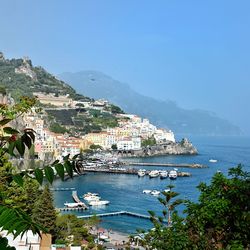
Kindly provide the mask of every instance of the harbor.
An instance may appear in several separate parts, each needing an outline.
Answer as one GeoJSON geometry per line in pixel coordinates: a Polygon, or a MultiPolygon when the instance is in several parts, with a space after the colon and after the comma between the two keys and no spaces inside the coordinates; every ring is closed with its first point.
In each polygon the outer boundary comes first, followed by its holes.
{"type": "Polygon", "coordinates": [[[207,168],[207,166],[202,164],[192,163],[191,164],[187,163],[163,163],[145,162],[124,162],[125,165],[138,166],[142,166],[146,167],[150,166],[165,167],[170,167],[179,168],[177,167],[184,168],[207,168]]]}

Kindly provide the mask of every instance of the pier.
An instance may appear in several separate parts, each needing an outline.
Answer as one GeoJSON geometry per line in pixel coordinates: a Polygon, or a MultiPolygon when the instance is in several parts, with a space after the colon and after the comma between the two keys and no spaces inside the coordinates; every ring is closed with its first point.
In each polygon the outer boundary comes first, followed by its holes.
{"type": "Polygon", "coordinates": [[[85,203],[80,200],[77,194],[77,191],[72,191],[72,197],[75,202],[78,203],[79,207],[81,207],[86,210],[87,208],[88,210],[88,207],[85,203]]]}
{"type": "Polygon", "coordinates": [[[51,191],[71,191],[76,189],[72,187],[70,188],[50,188],[51,191]]]}
{"type": "Polygon", "coordinates": [[[137,213],[125,211],[117,211],[119,212],[114,212],[104,213],[88,215],[76,216],[79,218],[83,218],[85,219],[90,218],[94,216],[101,217],[115,216],[124,215],[131,216],[139,218],[148,219],[150,219],[150,216],[137,213]]]}
{"type": "Polygon", "coordinates": [[[145,167],[150,166],[167,167],[172,167],[189,168],[207,168],[207,166],[200,164],[194,163],[190,164],[186,163],[154,163],[146,162],[148,163],[134,162],[124,162],[125,165],[138,166],[143,166],[145,167]]]}

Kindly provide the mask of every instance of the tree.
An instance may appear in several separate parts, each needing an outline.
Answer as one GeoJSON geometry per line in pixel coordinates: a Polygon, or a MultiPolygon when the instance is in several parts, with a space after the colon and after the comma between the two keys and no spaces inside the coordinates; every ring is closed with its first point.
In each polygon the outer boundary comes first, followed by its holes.
{"type": "Polygon", "coordinates": [[[111,146],[112,150],[117,150],[117,144],[114,144],[111,146]]]}
{"type": "MultiPolygon", "coordinates": [[[[142,240],[142,244],[146,245],[150,249],[204,249],[208,250],[221,249],[249,249],[250,245],[249,241],[250,237],[250,199],[250,177],[249,172],[244,172],[241,165],[229,170],[229,179],[221,173],[215,173],[210,184],[201,183],[198,187],[201,193],[197,203],[186,201],[186,218],[180,218],[175,210],[173,213],[171,225],[163,221],[167,214],[167,210],[163,210],[163,217],[157,217],[151,211],[151,219],[154,225],[154,230],[150,230],[145,236],[145,240],[142,240]]],[[[165,199],[159,198],[160,202],[165,206],[169,207],[169,202],[165,199]]],[[[173,202],[178,205],[180,201],[176,200],[173,202]]],[[[172,195],[170,191],[168,197],[172,195]]],[[[166,194],[163,195],[167,198],[166,194]]]]}
{"type": "Polygon", "coordinates": [[[42,193],[37,200],[34,205],[34,207],[32,211],[32,217],[33,221],[46,228],[48,233],[52,234],[52,236],[55,236],[56,216],[56,212],[54,208],[53,201],[52,193],[51,192],[48,185],[47,184],[44,188],[42,193]]]}

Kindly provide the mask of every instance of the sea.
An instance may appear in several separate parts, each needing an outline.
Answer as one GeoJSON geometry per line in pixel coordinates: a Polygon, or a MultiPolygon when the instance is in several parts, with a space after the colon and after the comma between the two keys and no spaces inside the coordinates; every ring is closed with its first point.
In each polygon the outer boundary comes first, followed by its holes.
{"type": "MultiPolygon", "coordinates": [[[[136,162],[173,163],[197,163],[206,165],[207,168],[198,169],[182,168],[177,168],[181,171],[189,172],[193,175],[190,177],[179,177],[173,181],[168,180],[170,179],[150,178],[147,176],[140,178],[136,175],[115,174],[91,173],[73,178],[63,182],[58,179],[53,184],[54,188],[64,187],[75,188],[79,197],[88,192],[99,193],[102,199],[111,201],[108,206],[94,208],[84,211],[70,212],[79,216],[84,215],[123,211],[127,211],[145,215],[149,215],[147,211],[153,211],[160,215],[163,208],[156,197],[151,195],[143,194],[143,189],[157,190],[162,191],[170,184],[174,185],[174,191],[179,193],[178,198],[188,199],[195,202],[198,200],[199,194],[197,187],[200,182],[209,183],[213,175],[219,170],[226,175],[229,168],[242,164],[244,170],[250,171],[250,137],[190,137],[189,139],[198,150],[198,155],[192,156],[165,156],[130,159],[136,162]],[[216,159],[217,163],[211,163],[209,159],[216,159]]],[[[102,217],[99,227],[128,234],[133,234],[139,229],[147,230],[153,227],[149,219],[139,218],[125,215],[102,217]]],[[[54,202],[56,207],[63,207],[65,202],[72,202],[71,191],[54,191],[54,202]]],[[[147,169],[169,170],[172,168],[160,167],[137,167],[147,169]]],[[[183,205],[179,207],[179,213],[182,214],[185,207],[183,205]]]]}

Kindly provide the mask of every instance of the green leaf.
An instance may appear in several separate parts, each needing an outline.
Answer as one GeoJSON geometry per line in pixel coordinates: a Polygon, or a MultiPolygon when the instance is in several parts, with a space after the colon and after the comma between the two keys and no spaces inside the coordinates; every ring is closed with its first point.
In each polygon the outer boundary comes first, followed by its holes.
{"type": "Polygon", "coordinates": [[[73,167],[69,161],[65,161],[64,165],[66,170],[68,174],[72,179],[73,176],[73,167]]]}
{"type": "Polygon", "coordinates": [[[23,136],[22,134],[21,141],[30,149],[32,145],[32,143],[31,138],[26,134],[24,134],[23,136]]]}
{"type": "Polygon", "coordinates": [[[57,173],[60,177],[62,180],[63,182],[64,178],[64,172],[65,174],[64,170],[64,166],[63,165],[59,163],[60,164],[56,164],[55,167],[57,173]]]}
{"type": "Polygon", "coordinates": [[[57,164],[58,162],[59,164],[59,160],[54,161],[51,165],[53,166],[57,164]]]}
{"type": "Polygon", "coordinates": [[[20,155],[23,156],[25,151],[25,146],[23,142],[22,143],[21,139],[18,139],[15,144],[16,144],[16,147],[20,155]]]}
{"type": "Polygon", "coordinates": [[[22,187],[23,185],[23,179],[21,175],[19,174],[13,176],[13,180],[20,186],[22,187]]]}
{"type": "Polygon", "coordinates": [[[54,176],[54,172],[52,168],[48,166],[46,166],[45,169],[45,175],[50,184],[54,183],[53,182],[54,176]]]}
{"type": "Polygon", "coordinates": [[[15,156],[15,154],[13,152],[16,145],[16,143],[14,142],[10,142],[8,148],[8,152],[11,156],[15,156]]]}
{"type": "Polygon", "coordinates": [[[11,134],[19,134],[19,131],[16,130],[10,127],[4,127],[3,130],[5,133],[13,135],[11,134]]]}
{"type": "Polygon", "coordinates": [[[0,126],[2,126],[10,122],[12,119],[4,119],[0,121],[0,126]]]}
{"type": "Polygon", "coordinates": [[[43,182],[43,171],[41,169],[37,168],[36,167],[35,172],[34,170],[36,180],[38,181],[41,186],[43,182]]]}

